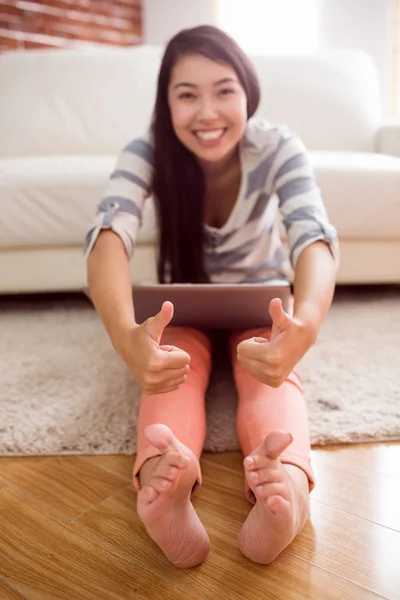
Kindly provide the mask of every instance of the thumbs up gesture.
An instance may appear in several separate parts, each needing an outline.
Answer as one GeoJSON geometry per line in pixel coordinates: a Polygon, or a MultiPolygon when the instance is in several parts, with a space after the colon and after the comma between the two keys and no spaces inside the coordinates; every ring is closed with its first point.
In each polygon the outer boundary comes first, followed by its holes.
{"type": "Polygon", "coordinates": [[[241,342],[237,348],[237,357],[240,364],[258,380],[265,384],[276,388],[281,385],[315,341],[314,334],[304,323],[286,313],[283,309],[281,299],[275,298],[270,302],[269,311],[272,321],[272,326],[270,339],[262,338],[252,338],[241,342]]]}
{"type": "Polygon", "coordinates": [[[165,328],[172,320],[174,308],[171,302],[165,301],[159,313],[132,329],[123,342],[121,355],[143,392],[147,394],[155,394],[168,392],[177,389],[185,380],[190,367],[190,355],[175,346],[159,345],[165,328]]]}

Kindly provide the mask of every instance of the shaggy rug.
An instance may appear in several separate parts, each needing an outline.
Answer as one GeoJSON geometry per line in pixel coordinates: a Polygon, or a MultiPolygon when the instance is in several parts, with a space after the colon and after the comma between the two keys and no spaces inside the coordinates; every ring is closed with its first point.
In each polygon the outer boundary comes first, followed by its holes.
{"type": "MultiPolygon", "coordinates": [[[[0,456],[64,454],[131,454],[135,452],[135,428],[139,398],[139,390],[122,361],[116,356],[98,316],[84,296],[0,298],[0,456]]],[[[299,365],[309,412],[311,436],[314,445],[400,439],[400,287],[383,287],[337,291],[331,310],[323,326],[318,340],[299,365]]],[[[208,432],[205,449],[214,451],[239,449],[235,428],[236,395],[229,367],[222,359],[214,370],[207,396],[208,432]]]]}

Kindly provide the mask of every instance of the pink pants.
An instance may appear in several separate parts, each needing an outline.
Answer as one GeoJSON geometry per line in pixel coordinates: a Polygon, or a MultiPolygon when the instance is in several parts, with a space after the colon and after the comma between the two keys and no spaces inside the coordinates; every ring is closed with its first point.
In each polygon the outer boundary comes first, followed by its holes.
{"type": "MultiPolygon", "coordinates": [[[[295,369],[279,388],[273,388],[258,381],[245,371],[237,361],[236,348],[240,341],[254,337],[270,337],[270,330],[260,329],[249,330],[231,333],[227,342],[232,362],[234,378],[238,395],[237,430],[242,450],[246,457],[262,442],[267,433],[274,429],[283,429],[293,435],[293,441],[280,457],[281,462],[294,465],[302,469],[309,479],[310,489],[316,484],[310,462],[310,442],[307,412],[299,376],[295,369]]],[[[144,436],[144,429],[151,424],[160,423],[167,425],[178,439],[192,450],[196,457],[200,459],[206,435],[205,395],[208,386],[211,369],[211,340],[206,334],[196,329],[179,327],[166,327],[160,344],[176,345],[191,356],[190,370],[187,379],[178,390],[162,394],[142,395],[139,413],[137,431],[137,453],[134,469],[134,486],[138,491],[140,487],[138,474],[145,461],[161,454],[158,449],[150,445],[144,436]]],[[[246,484],[245,492],[248,499],[252,501],[252,494],[246,484]]],[[[198,484],[203,482],[199,465],[198,484]]]]}

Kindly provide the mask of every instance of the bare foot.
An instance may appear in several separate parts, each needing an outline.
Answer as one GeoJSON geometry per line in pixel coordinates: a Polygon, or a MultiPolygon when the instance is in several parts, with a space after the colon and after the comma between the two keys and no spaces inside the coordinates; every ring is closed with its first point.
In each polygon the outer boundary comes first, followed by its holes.
{"type": "Polygon", "coordinates": [[[195,566],[203,562],[209,551],[209,538],[190,500],[192,489],[196,481],[198,472],[198,462],[191,450],[179,442],[167,426],[158,424],[147,427],[145,435],[149,442],[161,451],[163,455],[148,460],[143,466],[140,473],[140,477],[142,488],[138,494],[137,507],[138,514],[149,535],[158,545],[165,555],[175,566],[184,568],[195,566]]]}
{"type": "Polygon", "coordinates": [[[256,563],[269,564],[287,547],[303,527],[307,519],[309,511],[309,490],[308,479],[304,471],[295,466],[282,464],[277,458],[292,441],[291,435],[284,431],[276,430],[268,435],[260,445],[244,461],[246,479],[256,499],[256,503],[250,513],[239,534],[239,542],[240,548],[244,555],[256,563]]]}

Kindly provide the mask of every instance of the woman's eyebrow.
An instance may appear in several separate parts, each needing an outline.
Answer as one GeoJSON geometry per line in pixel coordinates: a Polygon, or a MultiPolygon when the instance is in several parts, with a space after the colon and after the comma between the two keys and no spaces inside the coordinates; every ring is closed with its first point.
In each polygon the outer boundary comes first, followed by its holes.
{"type": "Polygon", "coordinates": [[[180,87],[188,87],[195,88],[198,86],[193,83],[185,82],[177,82],[179,83],[175,84],[173,89],[176,89],[180,87]]]}
{"type": "Polygon", "coordinates": [[[214,83],[215,86],[227,83],[238,83],[238,81],[236,78],[232,77],[226,77],[214,83]]]}
{"type": "MultiPolygon", "coordinates": [[[[237,79],[236,79],[232,77],[226,77],[224,78],[219,80],[213,83],[214,87],[215,86],[227,83],[233,83],[237,84],[238,83],[237,79]]],[[[180,87],[186,87],[195,88],[199,87],[195,84],[190,82],[177,82],[179,83],[175,84],[173,89],[176,89],[180,87]]]]}

